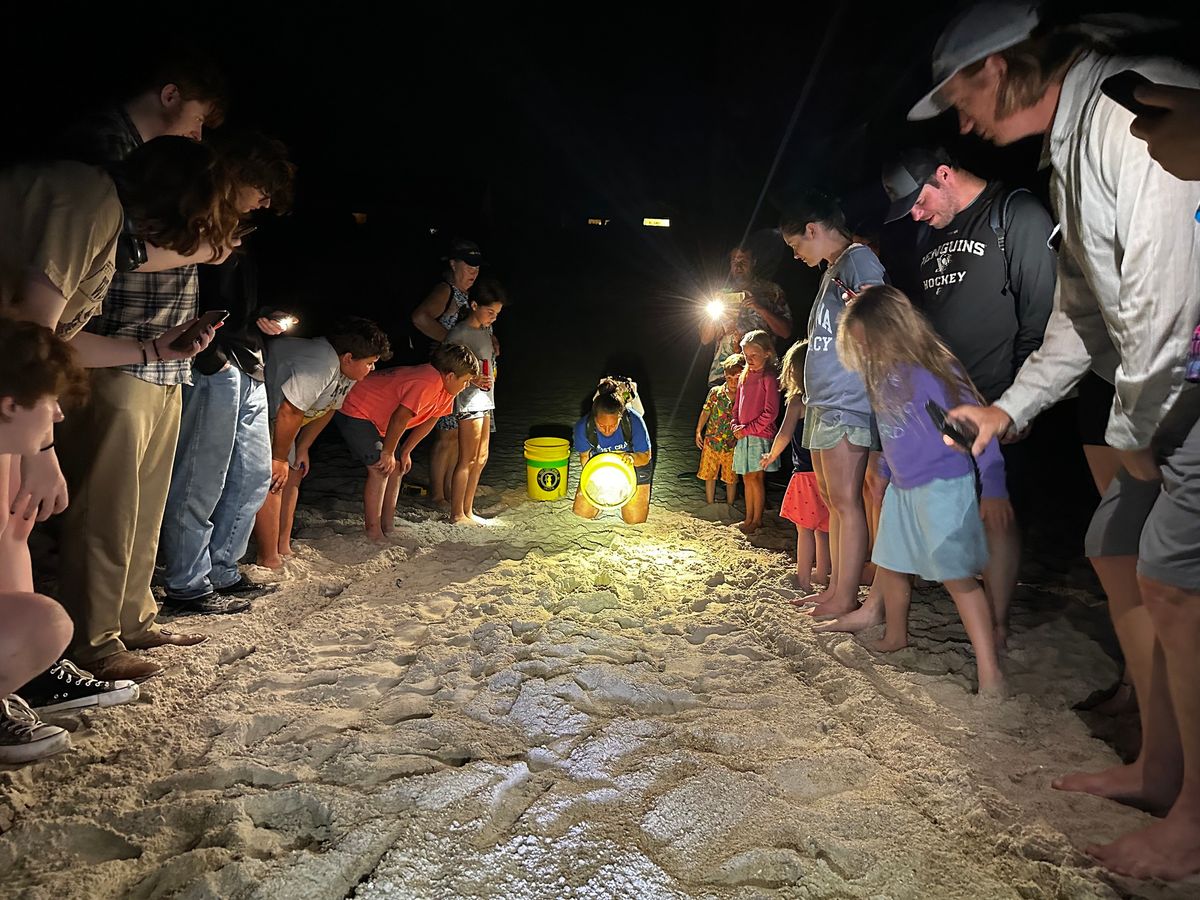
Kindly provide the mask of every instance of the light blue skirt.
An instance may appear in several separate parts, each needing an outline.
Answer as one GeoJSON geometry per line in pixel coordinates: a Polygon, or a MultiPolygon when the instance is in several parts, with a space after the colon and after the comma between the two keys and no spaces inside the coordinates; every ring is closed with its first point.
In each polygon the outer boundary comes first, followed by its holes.
{"type": "Polygon", "coordinates": [[[759,437],[748,436],[739,439],[735,445],[733,467],[735,474],[744,474],[761,471],[776,471],[781,467],[778,458],[764,470],[760,464],[761,457],[770,451],[772,440],[759,437]]]}
{"type": "Polygon", "coordinates": [[[899,573],[916,574],[927,580],[936,582],[972,578],[981,573],[988,560],[988,551],[973,475],[935,481],[907,490],[890,484],[884,496],[879,531],[872,555],[875,564],[899,573]]]}

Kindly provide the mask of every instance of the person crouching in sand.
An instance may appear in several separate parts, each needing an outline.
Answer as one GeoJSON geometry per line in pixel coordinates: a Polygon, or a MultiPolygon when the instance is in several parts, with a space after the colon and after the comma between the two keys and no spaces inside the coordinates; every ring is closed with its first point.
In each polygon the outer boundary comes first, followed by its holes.
{"type": "Polygon", "coordinates": [[[862,375],[878,423],[890,482],[884,496],[879,535],[871,558],[877,567],[875,595],[882,594],[882,610],[871,600],[859,611],[866,624],[877,624],[883,612],[888,630],[874,649],[888,653],[907,646],[907,620],[911,594],[910,573],[942,583],[953,599],[975,653],[981,694],[1003,696],[1006,684],[998,662],[993,608],[976,576],[987,564],[987,545],[982,521],[990,516],[1013,516],[1006,492],[1004,463],[997,441],[993,440],[980,457],[978,486],[971,457],[947,446],[926,407],[930,401],[943,409],[981,401],[960,364],[902,292],[888,285],[865,289],[844,312],[836,349],[847,368],[862,375]]]}

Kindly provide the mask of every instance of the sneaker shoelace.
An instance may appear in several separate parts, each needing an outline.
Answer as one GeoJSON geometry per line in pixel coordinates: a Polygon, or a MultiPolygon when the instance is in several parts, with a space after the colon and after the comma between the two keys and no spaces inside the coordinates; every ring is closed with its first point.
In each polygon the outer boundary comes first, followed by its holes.
{"type": "Polygon", "coordinates": [[[51,669],[54,675],[68,684],[78,684],[79,686],[98,690],[109,690],[113,688],[111,682],[95,679],[87,675],[68,659],[62,659],[51,669]]]}
{"type": "Polygon", "coordinates": [[[30,736],[38,728],[44,724],[33,709],[22,699],[14,694],[0,700],[0,730],[6,731],[17,738],[24,738],[30,736]]]}

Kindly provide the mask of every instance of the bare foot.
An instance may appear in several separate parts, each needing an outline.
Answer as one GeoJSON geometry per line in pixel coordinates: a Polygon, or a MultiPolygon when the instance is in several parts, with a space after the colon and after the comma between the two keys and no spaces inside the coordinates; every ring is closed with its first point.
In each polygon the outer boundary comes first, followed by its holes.
{"type": "Polygon", "coordinates": [[[814,631],[824,633],[857,633],[883,623],[884,619],[883,610],[881,604],[869,605],[865,604],[856,610],[832,620],[814,626],[814,631]]]}
{"type": "Polygon", "coordinates": [[[264,557],[260,555],[255,561],[254,565],[277,571],[283,568],[285,560],[277,555],[273,557],[264,557]]]}
{"type": "Polygon", "coordinates": [[[834,597],[830,597],[817,603],[808,613],[815,618],[836,618],[847,615],[859,608],[856,597],[848,601],[834,597]]]}
{"type": "Polygon", "coordinates": [[[430,504],[435,508],[448,513],[451,507],[450,501],[444,498],[430,498],[430,504]]]}
{"type": "Polygon", "coordinates": [[[463,525],[475,527],[478,527],[479,523],[469,516],[465,515],[461,515],[457,516],[452,516],[450,519],[450,525],[463,525]]]}
{"type": "Polygon", "coordinates": [[[1096,773],[1076,772],[1067,774],[1053,780],[1052,787],[1057,790],[1093,794],[1122,804],[1153,813],[1161,814],[1172,806],[1178,794],[1178,784],[1157,784],[1147,785],[1141,759],[1131,764],[1114,766],[1096,773]]]}
{"type": "Polygon", "coordinates": [[[1138,704],[1136,694],[1132,685],[1122,681],[1117,687],[1114,693],[1108,698],[1092,707],[1090,711],[1098,714],[1110,716],[1135,713],[1138,709],[1138,704]]]}
{"type": "Polygon", "coordinates": [[[814,589],[805,593],[800,596],[787,601],[791,605],[799,607],[814,605],[818,603],[822,595],[822,592],[814,589]]]}
{"type": "Polygon", "coordinates": [[[1106,868],[1119,874],[1141,879],[1157,878],[1169,881],[1176,881],[1200,872],[1200,817],[1195,810],[1173,811],[1166,818],[1105,845],[1088,847],[1086,852],[1106,868]]]}
{"type": "Polygon", "coordinates": [[[979,673],[979,680],[978,695],[983,698],[995,700],[1006,699],[1009,695],[1007,683],[1002,673],[998,672],[990,675],[979,673]]]}
{"type": "Polygon", "coordinates": [[[896,638],[890,638],[886,636],[880,640],[866,642],[865,646],[874,651],[882,653],[889,653],[898,651],[908,646],[907,637],[906,635],[896,638]]]}
{"type": "Polygon", "coordinates": [[[739,530],[746,535],[750,535],[755,533],[758,527],[752,523],[742,522],[737,525],[739,530]]]}
{"type": "Polygon", "coordinates": [[[366,525],[365,530],[366,535],[371,541],[381,542],[385,540],[385,536],[381,527],[377,525],[366,525]]]}

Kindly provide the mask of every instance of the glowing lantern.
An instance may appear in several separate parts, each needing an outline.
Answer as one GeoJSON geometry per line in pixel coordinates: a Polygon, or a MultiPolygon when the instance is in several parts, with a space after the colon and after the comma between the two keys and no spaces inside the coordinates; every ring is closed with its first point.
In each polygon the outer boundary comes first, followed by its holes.
{"type": "Polygon", "coordinates": [[[622,454],[607,452],[591,456],[583,468],[580,477],[580,488],[586,500],[599,510],[616,510],[627,504],[636,493],[637,479],[634,467],[622,454]]]}

